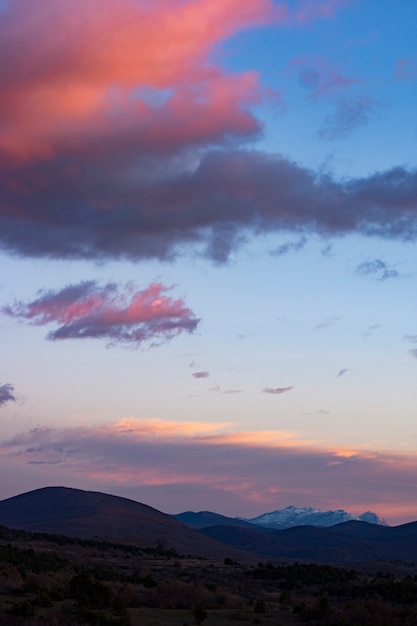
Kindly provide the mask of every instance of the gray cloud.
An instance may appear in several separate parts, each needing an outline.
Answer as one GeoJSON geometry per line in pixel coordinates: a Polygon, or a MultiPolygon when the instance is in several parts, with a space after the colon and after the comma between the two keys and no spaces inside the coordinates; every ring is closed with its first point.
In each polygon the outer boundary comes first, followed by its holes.
{"type": "Polygon", "coordinates": [[[271,252],[272,255],[279,257],[288,254],[289,252],[296,251],[294,252],[301,250],[306,245],[307,241],[307,237],[302,237],[294,242],[287,242],[281,245],[271,252]]]}
{"type": "Polygon", "coordinates": [[[8,402],[14,402],[16,401],[16,397],[14,393],[14,386],[9,383],[5,383],[7,384],[0,385],[0,408],[6,404],[8,402]]]}
{"type": "Polygon", "coordinates": [[[315,326],[314,328],[319,329],[323,329],[328,328],[334,325],[342,319],[341,317],[336,316],[332,316],[327,318],[315,326]]]}
{"type": "MultiPolygon", "coordinates": [[[[218,262],[225,261],[231,252],[245,241],[244,234],[286,231],[302,232],[304,236],[313,232],[328,236],[356,232],[369,236],[415,240],[417,233],[417,173],[402,167],[360,178],[341,181],[302,167],[282,157],[255,151],[232,151],[222,150],[207,152],[194,170],[175,169],[168,160],[160,159],[157,179],[151,175],[145,180],[139,176],[126,177],[130,167],[139,168],[145,157],[112,159],[109,145],[109,163],[100,163],[98,156],[77,155],[55,158],[28,163],[2,163],[0,178],[0,249],[24,256],[68,258],[121,258],[134,259],[153,258],[170,259],[185,248],[198,249],[218,262]],[[70,173],[77,170],[76,180],[70,173]]],[[[145,161],[144,167],[154,167],[145,161]]]]}
{"type": "Polygon", "coordinates": [[[359,275],[374,275],[380,280],[386,280],[390,278],[396,278],[400,276],[400,273],[396,270],[388,267],[385,262],[379,259],[365,261],[359,264],[356,269],[356,273],[359,275]]]}
{"type": "Polygon", "coordinates": [[[208,378],[209,376],[209,372],[207,371],[197,371],[199,372],[194,372],[192,375],[193,377],[198,379],[203,378],[208,378]]]}

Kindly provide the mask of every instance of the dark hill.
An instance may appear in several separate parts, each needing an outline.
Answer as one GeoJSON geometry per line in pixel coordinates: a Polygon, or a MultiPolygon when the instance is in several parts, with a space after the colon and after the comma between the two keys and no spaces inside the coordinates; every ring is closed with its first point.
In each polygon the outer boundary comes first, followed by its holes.
{"type": "Polygon", "coordinates": [[[323,563],[355,563],[367,561],[392,560],[417,561],[417,522],[394,527],[387,527],[356,521],[350,521],[327,528],[308,526],[300,526],[282,530],[247,528],[240,528],[228,526],[213,526],[201,530],[207,537],[214,538],[242,550],[252,552],[273,559],[278,557],[282,558],[308,560],[323,563]]]}
{"type": "Polygon", "coordinates": [[[172,516],[174,517],[191,528],[200,529],[210,526],[215,526],[219,525],[226,526],[235,526],[249,528],[259,528],[256,525],[238,518],[231,518],[209,511],[202,511],[198,512],[188,511],[172,516]]]}
{"type": "Polygon", "coordinates": [[[186,526],[172,517],[146,505],[124,498],[101,493],[61,487],[45,487],[0,501],[0,525],[33,532],[43,532],[85,538],[103,538],[115,540],[132,541],[143,546],[154,546],[159,543],[166,548],[175,548],[179,553],[195,555],[217,559],[230,558],[243,561],[251,560],[251,555],[242,554],[232,547],[207,538],[197,531],[186,526]]]}

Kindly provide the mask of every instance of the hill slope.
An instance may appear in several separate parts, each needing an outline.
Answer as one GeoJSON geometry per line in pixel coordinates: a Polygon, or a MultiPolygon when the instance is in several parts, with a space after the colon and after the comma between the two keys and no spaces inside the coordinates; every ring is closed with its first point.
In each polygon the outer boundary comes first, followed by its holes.
{"type": "Polygon", "coordinates": [[[327,528],[309,526],[301,526],[283,530],[277,530],[262,528],[241,528],[226,526],[213,526],[200,530],[208,537],[227,543],[239,549],[256,553],[265,557],[273,558],[277,557],[284,558],[309,560],[324,563],[349,563],[379,560],[394,560],[417,561],[417,522],[394,527],[389,527],[358,521],[350,521],[327,528]]]}
{"type": "Polygon", "coordinates": [[[154,546],[159,542],[166,548],[175,548],[179,553],[197,555],[209,558],[222,559],[226,557],[243,560],[250,560],[251,556],[242,554],[232,547],[206,537],[170,516],[148,506],[128,499],[106,494],[63,487],[45,487],[0,501],[0,525],[35,532],[44,532],[86,538],[93,537],[133,541],[144,546],[154,546]]]}

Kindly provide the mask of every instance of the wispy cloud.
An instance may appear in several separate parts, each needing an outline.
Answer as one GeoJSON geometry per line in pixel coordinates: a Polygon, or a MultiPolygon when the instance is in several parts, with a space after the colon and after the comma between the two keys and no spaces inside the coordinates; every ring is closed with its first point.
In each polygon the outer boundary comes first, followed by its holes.
{"type": "Polygon", "coordinates": [[[359,264],[356,269],[356,273],[359,275],[373,275],[379,280],[386,280],[390,278],[396,278],[400,276],[400,273],[396,270],[392,268],[389,268],[385,262],[377,258],[372,260],[365,261],[359,264]]]}
{"type": "Polygon", "coordinates": [[[319,132],[320,137],[327,140],[339,140],[347,137],[356,129],[369,123],[375,112],[376,108],[375,103],[370,96],[367,96],[350,100],[346,99],[335,101],[335,111],[330,115],[326,117],[319,132]]]}
{"type": "Polygon", "coordinates": [[[289,431],[240,432],[234,425],[191,422],[169,422],[128,418],[112,424],[65,428],[40,428],[0,442],[0,468],[2,473],[13,476],[15,468],[26,466],[42,485],[53,470],[53,481],[97,490],[101,486],[113,493],[125,493],[165,511],[176,512],[182,507],[201,509],[207,506],[208,500],[216,511],[237,515],[258,514],[266,510],[290,504],[335,508],[343,507],[353,510],[372,508],[390,520],[398,514],[417,517],[417,508],[414,500],[416,463],[415,456],[328,448],[289,431]]]}
{"type": "Polygon", "coordinates": [[[122,344],[130,346],[138,346],[149,341],[153,345],[166,341],[181,333],[194,331],[199,321],[185,305],[182,299],[174,299],[165,294],[170,290],[159,283],[153,283],[141,291],[131,283],[121,290],[114,282],[102,286],[94,281],[87,281],[74,285],[70,285],[60,290],[42,291],[37,299],[27,303],[18,301],[1,309],[4,314],[40,326],[58,323],[58,328],[49,332],[47,336],[50,340],[91,338],[98,339],[106,339],[110,345],[122,344]]]}
{"type": "Polygon", "coordinates": [[[286,387],[275,387],[277,388],[266,387],[263,389],[263,393],[277,395],[285,393],[292,390],[294,386],[290,386],[286,387]]]}
{"type": "Polygon", "coordinates": [[[207,371],[197,371],[192,374],[193,377],[198,379],[203,378],[208,378],[209,376],[209,372],[207,371]]]}
{"type": "Polygon", "coordinates": [[[304,248],[307,242],[307,237],[302,237],[294,242],[286,242],[282,244],[272,251],[271,254],[278,257],[288,254],[290,252],[296,252],[304,248]]]}
{"type": "Polygon", "coordinates": [[[352,4],[353,0],[305,0],[302,2],[298,2],[293,17],[296,22],[303,23],[318,19],[332,19],[338,11],[352,4]]]}
{"type": "Polygon", "coordinates": [[[296,57],[290,62],[289,67],[291,71],[296,72],[299,84],[308,94],[309,101],[324,100],[332,107],[332,112],[324,120],[318,134],[322,139],[331,140],[339,140],[347,137],[359,127],[367,124],[375,114],[377,106],[373,98],[366,92],[364,82],[361,78],[345,76],[342,72],[325,58],[317,56],[315,57],[296,57]]]}
{"type": "Polygon", "coordinates": [[[325,329],[333,326],[339,322],[342,318],[338,316],[330,316],[319,323],[313,328],[318,329],[325,329]]]}
{"type": "MultiPolygon", "coordinates": [[[[404,339],[412,343],[417,343],[417,335],[406,335],[405,334],[404,339]]],[[[409,353],[412,357],[417,359],[417,348],[413,348],[408,351],[409,353]]]]}
{"type": "Polygon", "coordinates": [[[9,383],[4,383],[6,384],[0,385],[0,408],[9,402],[15,402],[16,398],[13,385],[9,383]]]}

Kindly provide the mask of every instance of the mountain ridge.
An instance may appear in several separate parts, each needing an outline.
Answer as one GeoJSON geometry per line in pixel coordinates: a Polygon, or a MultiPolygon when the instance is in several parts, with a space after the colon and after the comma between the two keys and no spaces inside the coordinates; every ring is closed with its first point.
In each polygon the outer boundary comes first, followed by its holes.
{"type": "Polygon", "coordinates": [[[373,512],[367,511],[357,516],[342,509],[326,511],[311,507],[301,507],[290,506],[263,514],[253,518],[229,517],[210,511],[202,511],[198,512],[188,511],[173,516],[192,528],[199,529],[215,525],[246,527],[257,526],[282,530],[293,527],[309,525],[320,527],[330,527],[348,521],[361,521],[377,525],[388,526],[385,520],[373,512]]]}

